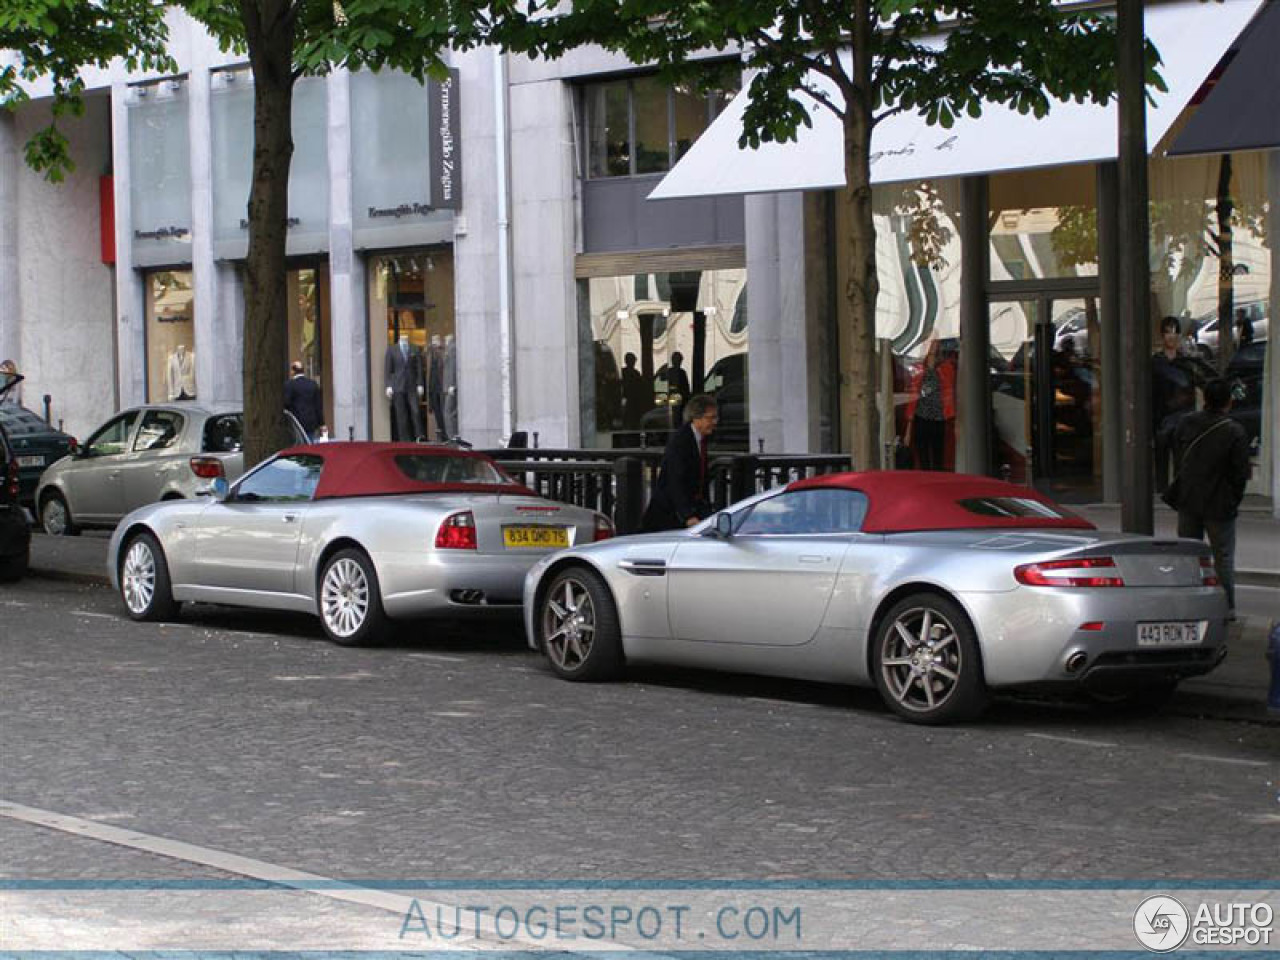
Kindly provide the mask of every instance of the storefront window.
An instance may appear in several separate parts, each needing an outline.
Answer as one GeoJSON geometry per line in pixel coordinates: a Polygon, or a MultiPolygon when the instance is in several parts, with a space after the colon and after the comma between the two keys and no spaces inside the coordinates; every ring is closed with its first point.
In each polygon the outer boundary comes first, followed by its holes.
{"type": "Polygon", "coordinates": [[[1049,169],[1018,171],[992,176],[989,181],[991,216],[990,279],[994,281],[1081,277],[1097,275],[1096,174],[1092,164],[1049,169]]]}
{"type": "Polygon", "coordinates": [[[321,387],[326,425],[333,423],[332,357],[329,322],[328,270],[321,265],[289,269],[286,276],[288,315],[287,347],[290,361],[301,362],[306,376],[316,381],[321,387]]]}
{"type": "Polygon", "coordinates": [[[194,348],[192,271],[188,270],[147,272],[144,282],[145,292],[148,398],[150,402],[159,403],[195,399],[197,395],[194,348]]]}
{"type": "Polygon", "coordinates": [[[636,174],[660,173],[670,169],[671,163],[668,129],[669,125],[668,104],[670,91],[654,77],[645,77],[633,81],[632,103],[635,119],[636,151],[636,174]]]}
{"type": "Polygon", "coordinates": [[[594,178],[629,175],[631,150],[629,127],[629,107],[628,84],[624,81],[590,85],[585,94],[588,122],[589,175],[594,178]]]}
{"type": "Polygon", "coordinates": [[[672,429],[682,424],[684,407],[691,394],[706,393],[718,399],[721,417],[712,445],[730,449],[746,449],[749,437],[748,330],[745,311],[737,309],[745,296],[746,270],[739,269],[617,276],[583,280],[583,296],[588,306],[592,376],[582,387],[585,442],[602,447],[662,446],[672,429]]]}
{"type": "Polygon", "coordinates": [[[371,255],[367,282],[370,347],[371,421],[372,437],[377,440],[449,439],[458,436],[458,402],[452,250],[446,246],[371,255]]]}
{"type": "Polygon", "coordinates": [[[1261,490],[1275,429],[1265,430],[1267,373],[1270,349],[1270,320],[1275,311],[1270,299],[1273,253],[1268,247],[1268,159],[1265,153],[1255,152],[1198,157],[1152,159],[1149,170],[1153,290],[1153,429],[1155,433],[1157,487],[1169,479],[1172,469],[1164,441],[1182,414],[1201,404],[1203,384],[1213,377],[1226,377],[1238,385],[1231,415],[1246,428],[1254,461],[1252,488],[1261,490]],[[1158,357],[1164,348],[1161,333],[1166,317],[1176,320],[1178,337],[1173,359],[1158,357]]]}

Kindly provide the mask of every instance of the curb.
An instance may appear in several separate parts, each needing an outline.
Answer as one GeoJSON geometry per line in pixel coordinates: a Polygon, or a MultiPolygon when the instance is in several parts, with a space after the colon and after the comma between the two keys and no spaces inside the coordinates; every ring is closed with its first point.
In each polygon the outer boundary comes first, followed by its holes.
{"type": "Polygon", "coordinates": [[[1262,570],[1245,570],[1237,569],[1235,572],[1237,585],[1255,586],[1276,589],[1280,588],[1280,571],[1262,570]]]}

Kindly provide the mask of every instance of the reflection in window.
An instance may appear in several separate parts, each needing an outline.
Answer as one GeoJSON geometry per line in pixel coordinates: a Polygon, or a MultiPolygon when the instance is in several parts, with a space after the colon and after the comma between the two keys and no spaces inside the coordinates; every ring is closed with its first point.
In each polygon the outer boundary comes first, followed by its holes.
{"type": "Polygon", "coordinates": [[[202,451],[207,452],[233,452],[241,449],[243,428],[243,422],[241,414],[225,414],[208,418],[205,424],[202,451]]]}
{"type": "Polygon", "coordinates": [[[244,479],[235,490],[235,500],[248,502],[261,501],[306,501],[312,498],[319,481],[323,460],[319,456],[299,454],[277,458],[244,479]]]}
{"type": "Polygon", "coordinates": [[[634,114],[636,141],[636,156],[635,173],[640,174],[663,172],[670,169],[668,89],[653,77],[637,78],[632,84],[632,107],[634,114]]]}
{"type": "Polygon", "coordinates": [[[506,485],[512,482],[487,460],[475,457],[429,455],[412,454],[397,456],[394,463],[407,478],[424,483],[506,485]]]}
{"type": "Polygon", "coordinates": [[[746,449],[749,431],[748,378],[748,333],[745,324],[735,324],[745,292],[746,270],[732,269],[595,278],[581,282],[590,313],[591,355],[594,373],[582,391],[584,432],[600,446],[624,447],[663,445],[672,429],[682,424],[684,407],[691,394],[712,393],[720,405],[720,423],[711,443],[721,449],[746,449]],[[679,300],[671,299],[674,288],[679,300]]]}
{"type": "Polygon", "coordinates": [[[860,530],[867,510],[867,498],[862,492],[834,489],[817,489],[784,493],[757,503],[739,524],[736,532],[740,535],[808,535],[853,533],[860,530]]]}
{"type": "Polygon", "coordinates": [[[177,441],[184,423],[184,417],[176,412],[165,410],[148,410],[144,417],[133,445],[133,451],[158,451],[172,447],[177,441]]]}
{"type": "Polygon", "coordinates": [[[134,409],[110,421],[86,442],[86,450],[90,456],[107,456],[120,454],[126,451],[129,437],[139,412],[134,409]]]}
{"type": "Polygon", "coordinates": [[[589,86],[586,92],[586,110],[588,121],[589,177],[626,176],[630,174],[631,152],[629,125],[628,86],[625,80],[589,86]]]}

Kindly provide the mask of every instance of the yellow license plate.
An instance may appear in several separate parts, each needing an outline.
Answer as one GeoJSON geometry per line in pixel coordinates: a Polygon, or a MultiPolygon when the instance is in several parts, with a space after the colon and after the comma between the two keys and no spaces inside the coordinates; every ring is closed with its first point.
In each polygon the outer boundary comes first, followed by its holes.
{"type": "Polygon", "coordinates": [[[508,548],[529,548],[552,549],[564,548],[570,546],[567,528],[535,526],[523,526],[519,527],[503,527],[504,546],[508,548]]]}

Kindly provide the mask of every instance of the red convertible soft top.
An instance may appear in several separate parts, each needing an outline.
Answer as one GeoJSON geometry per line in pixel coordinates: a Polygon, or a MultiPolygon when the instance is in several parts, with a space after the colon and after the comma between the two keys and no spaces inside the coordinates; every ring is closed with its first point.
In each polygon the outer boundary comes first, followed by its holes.
{"type": "Polygon", "coordinates": [[[1032,488],[977,475],[921,471],[866,471],[822,475],[792,482],[787,490],[831,488],[861,491],[867,495],[870,505],[862,528],[865,532],[881,533],[980,528],[1035,528],[1096,529],[1092,523],[1068,511],[1032,488]]]}
{"type": "MultiPolygon", "coordinates": [[[[501,484],[448,480],[448,471],[443,472],[444,480],[420,479],[405,472],[396,461],[396,457],[449,458],[465,462],[482,461],[499,473],[503,473],[487,455],[450,446],[413,443],[363,442],[332,442],[290,447],[280,454],[309,454],[321,457],[325,462],[313,499],[432,492],[511,494],[535,496],[528,488],[509,479],[501,484]]],[[[467,470],[455,471],[464,478],[467,470]]]]}

